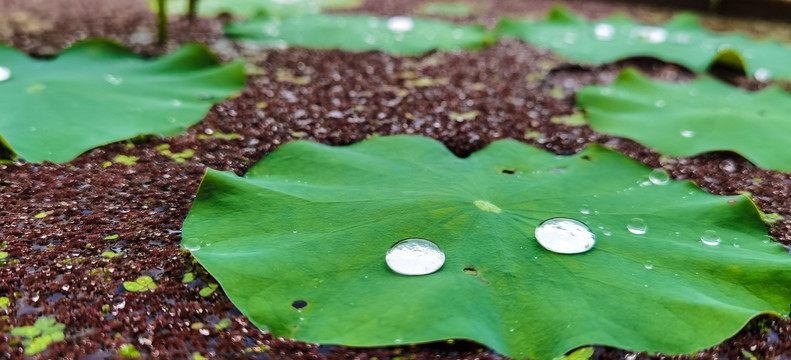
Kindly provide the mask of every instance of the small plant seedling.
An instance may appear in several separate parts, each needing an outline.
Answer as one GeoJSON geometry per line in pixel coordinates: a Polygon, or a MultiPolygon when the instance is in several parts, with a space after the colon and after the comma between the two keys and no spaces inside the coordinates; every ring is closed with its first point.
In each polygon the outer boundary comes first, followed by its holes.
{"type": "Polygon", "coordinates": [[[142,354],[136,349],[134,345],[130,344],[122,344],[118,349],[118,354],[123,357],[126,358],[139,358],[142,354]]]}
{"type": "Polygon", "coordinates": [[[154,281],[150,276],[142,276],[138,278],[133,282],[124,282],[123,285],[126,290],[132,292],[140,292],[152,290],[157,288],[157,284],[154,281]]]}
{"type": "Polygon", "coordinates": [[[163,45],[167,42],[168,38],[167,0],[158,0],[157,19],[157,37],[159,45],[163,45]]]}
{"type": "Polygon", "coordinates": [[[8,310],[8,306],[10,303],[10,299],[7,297],[0,297],[0,309],[4,310],[8,310]]]}
{"type": "Polygon", "coordinates": [[[55,318],[47,317],[39,317],[32,326],[25,326],[11,329],[11,334],[15,336],[23,336],[22,344],[25,348],[25,354],[32,355],[41,352],[52,342],[62,341],[65,337],[63,331],[66,325],[56,322],[55,318]]]}

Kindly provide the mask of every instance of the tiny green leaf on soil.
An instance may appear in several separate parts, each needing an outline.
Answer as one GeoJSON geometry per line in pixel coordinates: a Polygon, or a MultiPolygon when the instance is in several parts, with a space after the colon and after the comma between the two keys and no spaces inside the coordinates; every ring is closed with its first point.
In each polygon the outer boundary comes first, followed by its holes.
{"type": "Polygon", "coordinates": [[[139,160],[139,158],[135,156],[117,155],[116,155],[113,160],[114,162],[123,164],[131,166],[136,164],[137,160],[139,160]]]}
{"type": "Polygon", "coordinates": [[[329,147],[306,141],[294,141],[278,148],[242,176],[208,169],[183,227],[183,246],[212,274],[235,305],[258,326],[281,336],[312,342],[365,346],[379,346],[463,338],[480,342],[505,355],[518,358],[551,359],[585,344],[601,344],[651,353],[682,354],[711,346],[736,333],[747,320],[761,313],[787,314],[791,295],[791,260],[782,245],[764,241],[767,234],[757,209],[747,196],[724,197],[708,194],[689,181],[651,181],[653,170],[623,155],[594,144],[574,156],[558,156],[515,141],[498,141],[462,160],[436,141],[421,136],[376,137],[347,147],[329,147]],[[402,276],[388,269],[384,256],[394,243],[410,238],[429,239],[445,253],[445,265],[435,273],[423,276],[402,276]],[[596,237],[596,246],[584,254],[566,255],[548,251],[535,242],[534,231],[540,223],[555,216],[575,219],[587,225],[596,237]]]}
{"type": "Polygon", "coordinates": [[[111,235],[106,236],[102,239],[107,240],[112,240],[120,238],[118,234],[113,234],[111,235]]]}
{"type": "Polygon", "coordinates": [[[179,163],[184,163],[187,159],[191,158],[195,154],[194,150],[190,149],[186,149],[181,152],[173,153],[170,149],[170,145],[165,143],[156,146],[156,149],[162,154],[171,158],[174,162],[179,163]]]}
{"type": "MultiPolygon", "coordinates": [[[[197,4],[197,14],[213,16],[226,13],[252,17],[256,16],[277,17],[284,17],[307,14],[318,13],[323,9],[345,9],[357,7],[362,4],[362,0],[292,0],[288,1],[266,0],[199,0],[197,4]]],[[[167,11],[171,14],[186,14],[188,9],[188,1],[178,0],[167,0],[167,11]]],[[[148,7],[154,11],[158,9],[157,0],[147,0],[148,7]]]]}
{"type": "Polygon", "coordinates": [[[209,296],[210,295],[215,292],[219,285],[215,283],[211,284],[209,284],[209,286],[203,288],[199,291],[199,295],[203,297],[209,296]]]}
{"type": "Polygon", "coordinates": [[[451,51],[462,49],[475,50],[493,42],[494,36],[481,25],[458,25],[439,21],[398,16],[387,19],[372,16],[354,15],[336,15],[316,14],[291,17],[281,19],[271,18],[259,18],[243,23],[230,23],[225,28],[225,33],[230,37],[242,40],[255,40],[267,43],[326,49],[339,49],[357,51],[379,50],[391,53],[405,55],[418,55],[435,49],[451,51]]]}
{"type": "Polygon", "coordinates": [[[128,358],[139,358],[142,354],[136,349],[134,345],[130,344],[122,344],[118,349],[118,353],[121,357],[128,358]]]}
{"type": "Polygon", "coordinates": [[[680,14],[663,26],[639,25],[621,14],[593,22],[588,21],[560,7],[554,7],[545,19],[538,22],[505,18],[501,20],[496,29],[499,34],[523,39],[539,47],[548,48],[572,60],[588,63],[602,64],[625,58],[639,56],[650,56],[680,64],[699,72],[706,70],[713,63],[735,67],[760,80],[772,78],[791,79],[791,67],[787,66],[787,60],[791,55],[791,48],[774,41],[759,42],[740,34],[727,34],[713,33],[701,27],[697,17],[691,14],[680,14]]]}
{"type": "Polygon", "coordinates": [[[8,310],[8,306],[10,303],[10,299],[7,297],[0,297],[0,309],[4,310],[8,310]]]}
{"type": "Polygon", "coordinates": [[[591,347],[585,347],[576,350],[569,354],[553,359],[556,360],[588,360],[592,357],[594,353],[594,349],[591,347]]]}
{"type": "Polygon", "coordinates": [[[11,329],[11,335],[25,337],[22,343],[25,348],[26,355],[33,355],[42,351],[51,343],[64,340],[65,336],[63,332],[65,325],[57,322],[54,318],[48,317],[39,317],[32,326],[25,326],[11,329]]]}
{"type": "Polygon", "coordinates": [[[128,281],[123,283],[124,288],[128,291],[133,292],[140,292],[157,289],[157,285],[154,281],[150,276],[141,276],[133,282],[128,281]]]}
{"type": "Polygon", "coordinates": [[[245,76],[242,62],[222,66],[204,45],[187,45],[164,57],[152,60],[141,59],[127,48],[107,40],[85,40],[65,50],[53,60],[33,59],[12,48],[0,46],[0,62],[12,72],[11,78],[0,83],[0,90],[5,101],[4,116],[0,117],[0,144],[10,148],[15,154],[30,162],[50,161],[65,162],[94,147],[144,134],[175,135],[183,132],[190,126],[200,121],[214,102],[220,101],[245,86],[245,76]]]}
{"type": "Polygon", "coordinates": [[[757,92],[748,92],[707,77],[702,77],[688,83],[670,83],[652,80],[640,74],[635,69],[626,69],[610,86],[589,86],[577,91],[578,106],[585,108],[591,127],[603,133],[630,138],[662,153],[674,156],[689,156],[706,152],[723,150],[736,152],[763,168],[785,171],[791,171],[791,153],[788,149],[786,135],[791,133],[791,122],[787,120],[791,109],[791,95],[776,86],[757,92]]]}

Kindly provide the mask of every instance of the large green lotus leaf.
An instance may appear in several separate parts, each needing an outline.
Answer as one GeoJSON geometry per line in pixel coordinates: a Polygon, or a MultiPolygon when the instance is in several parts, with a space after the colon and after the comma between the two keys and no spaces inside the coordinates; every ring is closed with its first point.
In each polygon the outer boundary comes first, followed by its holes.
{"type": "Polygon", "coordinates": [[[578,105],[586,109],[591,126],[599,132],[631,138],[662,153],[677,156],[688,156],[710,151],[725,150],[737,152],[761,167],[791,172],[791,154],[788,150],[787,134],[791,133],[791,96],[779,87],[774,87],[755,93],[745,91],[709,78],[700,78],[688,83],[670,83],[651,80],[641,75],[636,70],[626,69],[611,86],[589,86],[582,89],[576,94],[578,105]]]}
{"type": "Polygon", "coordinates": [[[609,149],[594,144],[575,156],[557,156],[515,141],[498,141],[465,159],[454,156],[440,143],[425,137],[396,136],[373,139],[345,147],[332,147],[301,141],[286,144],[255,165],[244,177],[208,169],[183,228],[183,245],[217,279],[234,304],[258,326],[283,336],[312,342],[375,346],[459,338],[475,340],[509,356],[550,359],[583,344],[603,344],[647,352],[685,353],[715,344],[738,331],[751,317],[761,313],[787,314],[791,300],[791,259],[782,246],[769,240],[754,204],[746,197],[714,197],[689,182],[648,181],[651,169],[609,149]],[[430,276],[403,276],[388,269],[384,255],[393,244],[405,238],[424,238],[435,242],[446,254],[445,266],[430,276]],[[534,228],[546,219],[565,216],[587,223],[598,238],[592,251],[567,256],[545,250],[534,239],[534,228]],[[626,226],[634,218],[641,218],[648,227],[643,235],[632,234],[626,226]],[[714,230],[722,241],[717,246],[705,245],[700,239],[705,232],[711,242],[714,230]],[[299,310],[291,305],[300,299],[308,305],[299,310]]]}
{"type": "Polygon", "coordinates": [[[497,29],[500,34],[521,38],[537,46],[548,48],[574,61],[600,64],[635,56],[650,56],[681,64],[695,71],[704,71],[715,61],[721,61],[727,65],[743,67],[746,73],[763,80],[769,78],[791,78],[791,68],[788,64],[791,57],[791,48],[772,41],[758,42],[740,34],[720,34],[709,32],[700,26],[696,16],[689,14],[680,14],[663,26],[648,26],[635,23],[624,16],[615,16],[595,22],[589,22],[561,8],[554,8],[543,21],[537,22],[504,18],[498,25],[497,29]]]}
{"type": "Polygon", "coordinates": [[[33,59],[10,47],[0,47],[0,65],[11,70],[11,78],[0,82],[3,110],[0,114],[0,135],[17,155],[31,162],[49,161],[66,162],[93,147],[143,134],[157,134],[168,136],[184,132],[187,127],[200,121],[213,103],[223,99],[244,86],[245,76],[242,64],[237,63],[221,66],[207,48],[197,45],[184,46],[172,54],[155,60],[141,59],[124,47],[106,40],[93,40],[79,43],[64,51],[54,60],[33,59]]]}
{"type": "MultiPolygon", "coordinates": [[[[248,16],[255,16],[262,15],[276,17],[283,17],[307,14],[318,13],[323,9],[339,9],[355,7],[361,5],[362,0],[293,0],[289,1],[267,0],[198,0],[197,5],[197,13],[204,15],[214,15],[226,13],[248,16]]],[[[189,1],[185,0],[167,0],[166,7],[168,14],[183,14],[187,13],[189,1]]],[[[158,0],[148,0],[149,7],[155,12],[158,8],[158,0]]]]}
{"type": "Polygon", "coordinates": [[[228,36],[244,40],[255,40],[280,45],[290,45],[328,49],[335,48],[358,51],[380,50],[392,53],[408,55],[420,54],[436,49],[446,50],[471,49],[479,49],[491,41],[492,34],[480,25],[456,25],[446,22],[416,18],[398,17],[388,19],[359,15],[338,15],[316,14],[284,18],[259,18],[243,23],[232,23],[226,26],[225,31],[228,36]]]}

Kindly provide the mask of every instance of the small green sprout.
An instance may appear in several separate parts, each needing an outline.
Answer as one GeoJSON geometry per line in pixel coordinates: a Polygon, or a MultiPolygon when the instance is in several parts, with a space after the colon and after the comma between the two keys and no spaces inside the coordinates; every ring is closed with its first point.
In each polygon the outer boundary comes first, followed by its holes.
{"type": "Polygon", "coordinates": [[[581,113],[574,113],[574,114],[563,116],[556,116],[551,118],[552,123],[569,125],[570,126],[579,126],[584,125],[587,123],[583,114],[581,113]]]}
{"type": "Polygon", "coordinates": [[[106,314],[109,313],[110,307],[110,305],[108,304],[104,304],[101,309],[102,313],[106,314]]]}
{"type": "Polygon", "coordinates": [[[121,163],[127,165],[135,165],[139,158],[135,156],[118,155],[114,157],[113,161],[117,163],[121,163]]]}
{"type": "Polygon", "coordinates": [[[239,139],[242,136],[236,133],[229,133],[215,132],[210,135],[204,134],[199,134],[195,137],[199,140],[202,140],[210,138],[215,138],[225,140],[239,139]]]}
{"type": "Polygon", "coordinates": [[[118,238],[119,236],[118,234],[115,234],[111,235],[104,237],[104,240],[113,240],[118,238]]]}
{"type": "Polygon", "coordinates": [[[9,254],[7,253],[9,252],[0,252],[0,260],[7,258],[9,254]]]}
{"type": "Polygon", "coordinates": [[[218,288],[218,284],[214,283],[200,290],[199,295],[203,297],[209,296],[210,295],[218,288]]]}
{"type": "Polygon", "coordinates": [[[565,96],[563,89],[559,87],[553,87],[550,91],[549,93],[553,98],[560,99],[564,98],[565,96]]]}
{"type": "Polygon", "coordinates": [[[37,214],[34,216],[36,219],[40,219],[44,218],[49,215],[53,213],[55,211],[47,211],[45,212],[41,212],[37,214]]]}
{"type": "Polygon", "coordinates": [[[479,111],[471,111],[463,113],[458,113],[454,112],[450,113],[450,119],[457,122],[462,122],[466,120],[472,120],[476,118],[480,113],[479,111]]]}
{"type": "Polygon", "coordinates": [[[207,359],[198,352],[193,352],[192,357],[193,355],[193,360],[205,360],[207,359]]]}
{"type": "Polygon", "coordinates": [[[123,285],[126,290],[132,292],[142,292],[155,289],[157,288],[157,284],[154,281],[150,276],[142,276],[138,278],[133,282],[124,282],[123,285]]]}
{"type": "Polygon", "coordinates": [[[10,299],[7,297],[0,297],[0,309],[4,310],[8,310],[8,306],[10,303],[10,299]]]}
{"type": "Polygon", "coordinates": [[[173,153],[170,149],[170,144],[161,144],[156,146],[156,150],[162,154],[169,157],[175,161],[173,162],[179,163],[183,163],[187,159],[192,157],[196,153],[191,149],[187,149],[179,153],[173,153]]]}
{"type": "Polygon", "coordinates": [[[191,272],[187,272],[184,276],[182,280],[182,283],[188,283],[194,280],[195,278],[194,274],[191,272]]]}
{"type": "Polygon", "coordinates": [[[122,357],[129,358],[139,358],[142,354],[136,349],[134,345],[130,344],[123,344],[118,348],[118,352],[122,357]]]}
{"type": "Polygon", "coordinates": [[[64,340],[65,336],[63,332],[65,325],[56,322],[55,318],[47,317],[41,317],[36,320],[33,326],[25,326],[11,329],[11,334],[15,336],[23,336],[22,344],[25,348],[26,355],[33,355],[46,349],[49,343],[64,340]]]}
{"type": "Polygon", "coordinates": [[[227,318],[226,318],[224,319],[223,319],[214,326],[216,330],[222,330],[228,327],[232,324],[231,320],[227,318]]]}
{"type": "Polygon", "coordinates": [[[760,215],[763,222],[768,225],[772,225],[776,223],[776,222],[784,219],[783,216],[777,213],[768,213],[760,212],[760,215]]]}
{"type": "Polygon", "coordinates": [[[157,35],[159,45],[163,45],[167,42],[168,36],[167,8],[166,7],[167,0],[158,0],[157,3],[158,3],[157,22],[157,35]]]}
{"type": "Polygon", "coordinates": [[[745,350],[742,350],[742,354],[746,359],[751,360],[757,360],[756,356],[749,352],[745,350]]]}
{"type": "Polygon", "coordinates": [[[103,257],[109,258],[113,258],[122,254],[121,252],[117,252],[105,251],[107,252],[102,252],[101,255],[103,257]]]}

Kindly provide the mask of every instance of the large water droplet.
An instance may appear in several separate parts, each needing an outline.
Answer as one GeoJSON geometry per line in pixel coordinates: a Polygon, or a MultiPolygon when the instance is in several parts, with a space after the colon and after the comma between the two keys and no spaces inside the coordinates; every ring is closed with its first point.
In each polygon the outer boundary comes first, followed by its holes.
{"type": "Polygon", "coordinates": [[[594,31],[595,37],[600,40],[611,40],[615,34],[615,30],[614,26],[606,23],[600,23],[595,26],[594,31]]]}
{"type": "Polygon", "coordinates": [[[762,81],[768,80],[770,78],[771,74],[770,70],[769,70],[765,68],[760,68],[755,71],[754,76],[757,80],[762,81]]]}
{"type": "Polygon", "coordinates": [[[7,80],[11,77],[11,73],[10,69],[0,66],[0,82],[7,80]]]}
{"type": "Polygon", "coordinates": [[[719,245],[721,241],[721,239],[716,231],[712,230],[707,230],[705,231],[704,231],[700,238],[703,243],[707,245],[714,246],[719,245]]]}
{"type": "Polygon", "coordinates": [[[627,223],[627,228],[631,233],[639,235],[645,234],[647,231],[647,225],[643,219],[639,218],[633,218],[627,223]]]}
{"type": "Polygon", "coordinates": [[[595,236],[585,224],[574,219],[562,218],[553,218],[543,222],[536,228],[535,233],[536,240],[545,248],[550,251],[563,254],[574,254],[589,251],[595,245],[595,236]]]}
{"type": "Polygon", "coordinates": [[[661,169],[654,169],[649,175],[649,179],[653,184],[658,185],[665,185],[669,183],[670,179],[670,178],[669,174],[665,171],[661,169]]]}
{"type": "Polygon", "coordinates": [[[390,248],[386,255],[386,262],[389,268],[397,273],[405,275],[424,275],[433,273],[439,270],[443,265],[445,261],[445,256],[438,246],[429,240],[421,239],[405,239],[397,243],[390,248]]]}
{"type": "Polygon", "coordinates": [[[396,32],[406,32],[412,30],[414,26],[414,22],[412,18],[405,16],[395,16],[387,19],[387,26],[391,31],[396,32]]]}
{"type": "Polygon", "coordinates": [[[684,130],[680,133],[682,137],[686,138],[690,138],[694,137],[695,134],[694,131],[688,130],[684,130]]]}

